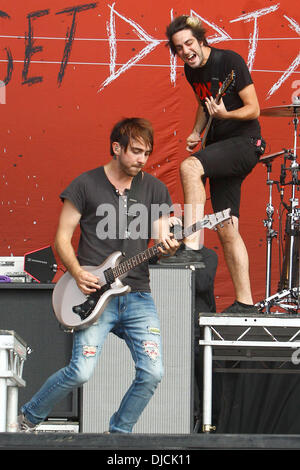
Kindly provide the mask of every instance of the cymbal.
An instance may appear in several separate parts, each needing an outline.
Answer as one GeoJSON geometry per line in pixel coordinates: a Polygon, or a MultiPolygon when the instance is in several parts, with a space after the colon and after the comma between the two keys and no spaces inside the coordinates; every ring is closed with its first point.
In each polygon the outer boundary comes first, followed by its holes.
{"type": "Polygon", "coordinates": [[[289,105],[288,105],[273,107],[262,109],[260,114],[263,116],[284,117],[294,117],[299,115],[300,113],[300,104],[291,104],[289,105]]]}
{"type": "MultiPolygon", "coordinates": [[[[294,154],[292,149],[283,149],[282,151],[267,155],[266,156],[259,159],[258,162],[261,163],[266,163],[264,164],[271,162],[276,158],[284,154],[287,155],[291,155],[293,156],[294,154]]],[[[300,147],[296,147],[297,151],[299,148],[300,147]]]]}
{"type": "Polygon", "coordinates": [[[268,163],[272,161],[277,157],[285,153],[285,150],[279,152],[272,154],[271,154],[259,159],[258,162],[263,163],[268,163]]]}

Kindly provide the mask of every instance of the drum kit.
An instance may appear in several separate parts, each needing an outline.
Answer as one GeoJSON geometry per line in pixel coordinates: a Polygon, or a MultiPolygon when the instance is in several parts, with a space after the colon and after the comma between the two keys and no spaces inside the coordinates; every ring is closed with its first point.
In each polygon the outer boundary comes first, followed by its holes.
{"type": "Polygon", "coordinates": [[[263,222],[266,229],[266,282],[265,299],[255,304],[261,312],[272,313],[271,309],[280,309],[289,313],[298,313],[300,306],[299,248],[300,230],[300,210],[297,195],[300,185],[300,180],[298,176],[299,170],[299,165],[297,161],[297,138],[300,109],[300,102],[299,97],[290,105],[267,108],[260,111],[262,116],[279,117],[289,117],[293,119],[294,144],[292,149],[284,149],[279,152],[260,158],[259,162],[266,166],[267,174],[267,179],[266,183],[269,189],[269,198],[266,209],[266,218],[263,222]],[[278,235],[280,238],[281,255],[279,256],[280,274],[280,280],[278,284],[278,290],[275,294],[271,295],[272,246],[274,240],[278,235]],[[280,196],[280,208],[279,212],[280,226],[279,234],[274,230],[273,225],[274,208],[273,203],[273,187],[277,189],[280,196]],[[278,181],[271,179],[272,167],[272,162],[280,156],[282,159],[280,177],[278,181]],[[282,236],[283,229],[282,216],[285,211],[286,214],[284,232],[284,236],[282,236]],[[290,197],[285,202],[285,193],[286,189],[290,189],[290,197]]]}

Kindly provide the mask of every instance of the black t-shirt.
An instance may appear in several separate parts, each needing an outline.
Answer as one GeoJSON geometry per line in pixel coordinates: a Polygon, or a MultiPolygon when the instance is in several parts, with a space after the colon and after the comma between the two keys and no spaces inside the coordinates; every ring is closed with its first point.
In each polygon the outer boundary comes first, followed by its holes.
{"type": "MultiPolygon", "coordinates": [[[[242,101],[238,94],[242,90],[247,86],[253,83],[249,70],[243,58],[234,51],[217,49],[212,47],[208,60],[204,66],[194,69],[185,64],[184,68],[186,77],[188,81],[199,98],[205,112],[208,118],[208,114],[204,98],[212,96],[212,77],[218,76],[219,80],[220,87],[233,69],[234,73],[234,79],[222,98],[225,106],[228,111],[234,110],[243,106],[242,101]],[[217,69],[215,65],[216,61],[215,57],[219,50],[221,55],[217,69]]],[[[260,138],[260,126],[257,119],[244,121],[231,119],[213,119],[213,124],[208,136],[208,142],[214,142],[228,138],[243,135],[260,138]]]]}
{"type": "MultiPolygon", "coordinates": [[[[144,173],[139,192],[139,200],[130,209],[130,214],[136,214],[135,218],[127,220],[127,196],[119,196],[115,187],[111,184],[106,175],[103,167],[99,167],[84,173],[73,180],[60,196],[62,200],[69,199],[81,214],[80,225],[81,230],[77,256],[81,266],[97,266],[103,263],[108,256],[117,250],[123,252],[125,232],[128,227],[131,234],[131,238],[126,245],[126,259],[146,250],[151,236],[152,222],[157,219],[163,214],[169,213],[172,205],[171,199],[167,188],[161,181],[149,174],[144,173]]],[[[150,291],[148,262],[144,262],[130,271],[122,282],[130,286],[132,291],[150,291]]]]}

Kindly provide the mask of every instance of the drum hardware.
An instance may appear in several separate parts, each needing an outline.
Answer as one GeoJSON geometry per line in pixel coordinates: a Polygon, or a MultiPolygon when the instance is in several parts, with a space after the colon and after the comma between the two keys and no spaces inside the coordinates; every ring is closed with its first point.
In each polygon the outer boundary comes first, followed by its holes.
{"type": "Polygon", "coordinates": [[[300,233],[299,228],[300,213],[298,207],[298,198],[296,198],[296,190],[299,190],[299,181],[298,177],[299,167],[296,154],[297,146],[297,136],[298,118],[300,111],[300,103],[298,99],[291,105],[268,108],[261,111],[261,115],[277,117],[282,116],[293,117],[294,131],[294,145],[293,150],[284,149],[281,151],[260,159],[259,161],[267,166],[267,184],[269,187],[269,199],[266,210],[267,217],[263,222],[267,230],[266,237],[267,244],[266,263],[266,299],[255,304],[261,312],[264,308],[266,313],[270,313],[270,308],[276,306],[294,313],[298,312],[300,306],[299,287],[300,282],[299,273],[299,237],[300,233]],[[274,183],[280,193],[281,203],[287,212],[285,230],[285,242],[284,255],[278,288],[278,292],[270,296],[271,282],[272,240],[277,237],[278,233],[273,228],[273,220],[274,208],[272,202],[272,193],[274,183]],[[272,163],[275,158],[284,155],[284,162],[281,167],[280,181],[271,180],[272,163]],[[284,186],[291,186],[291,196],[287,205],[284,201],[284,186]],[[291,177],[290,181],[286,182],[287,172],[290,172],[291,177]],[[289,166],[286,164],[290,162],[289,166]]]}
{"type": "Polygon", "coordinates": [[[266,183],[269,188],[269,199],[266,208],[266,213],[267,217],[263,221],[266,231],[266,242],[267,246],[266,255],[266,299],[255,304],[260,310],[265,309],[265,313],[270,313],[270,308],[276,305],[286,310],[295,312],[299,307],[299,227],[300,213],[298,207],[298,200],[295,196],[296,189],[299,185],[298,174],[299,166],[294,155],[291,150],[285,150],[268,156],[258,160],[267,167],[267,179],[266,183]],[[285,245],[280,280],[277,294],[271,295],[272,243],[274,238],[277,238],[278,232],[273,229],[273,218],[274,214],[273,197],[273,187],[275,184],[280,194],[281,203],[287,212],[285,230],[285,245]],[[281,165],[280,181],[272,180],[271,176],[273,159],[280,155],[284,155],[284,164],[281,165]],[[284,187],[292,185],[292,196],[289,204],[284,203],[284,187]],[[286,182],[286,177],[289,170],[292,175],[291,181],[286,182]],[[291,160],[290,168],[287,165],[287,160],[291,160]]]}
{"type": "MultiPolygon", "coordinates": [[[[272,164],[274,159],[281,155],[285,155],[285,159],[289,159],[291,151],[285,149],[281,151],[262,158],[258,161],[266,165],[267,171],[267,179],[266,183],[269,188],[269,200],[266,209],[267,218],[263,220],[264,225],[266,228],[266,242],[267,246],[266,255],[266,289],[265,294],[267,300],[270,296],[271,292],[271,279],[272,257],[272,247],[273,239],[277,238],[278,232],[273,229],[273,217],[274,213],[273,198],[273,187],[275,183],[283,203],[283,186],[290,183],[285,183],[286,171],[286,165],[282,165],[282,169],[280,181],[271,180],[272,164]]],[[[266,308],[266,313],[268,313],[271,306],[271,302],[262,305],[266,308]]]]}
{"type": "Polygon", "coordinates": [[[269,297],[264,300],[257,303],[256,306],[261,310],[264,308],[270,308],[275,305],[281,307],[285,309],[287,308],[287,305],[284,303],[281,304],[280,301],[287,297],[292,295],[295,301],[295,305],[289,305],[288,308],[292,310],[294,310],[298,309],[298,303],[297,299],[298,299],[299,291],[298,287],[294,287],[292,290],[288,289],[285,289],[269,297]]]}
{"type": "MultiPolygon", "coordinates": [[[[266,231],[267,252],[266,255],[266,298],[270,297],[271,281],[271,272],[272,250],[272,246],[273,238],[277,238],[277,232],[273,228],[273,221],[274,207],[272,203],[272,199],[273,185],[276,184],[278,185],[278,181],[273,181],[270,177],[272,169],[272,159],[265,163],[267,167],[267,184],[269,187],[269,201],[267,205],[266,210],[267,218],[263,222],[267,230],[266,231]]],[[[268,305],[266,307],[268,310],[268,305]]]]}

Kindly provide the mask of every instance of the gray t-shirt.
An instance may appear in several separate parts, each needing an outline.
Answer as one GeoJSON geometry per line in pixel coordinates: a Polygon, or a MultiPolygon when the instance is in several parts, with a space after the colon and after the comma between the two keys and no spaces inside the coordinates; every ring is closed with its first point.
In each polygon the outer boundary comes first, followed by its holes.
{"type": "MultiPolygon", "coordinates": [[[[60,195],[62,200],[69,199],[81,214],[80,227],[81,231],[77,255],[81,266],[97,266],[103,263],[109,255],[116,251],[124,252],[124,243],[125,231],[129,228],[130,238],[126,244],[126,258],[132,257],[146,249],[151,238],[152,222],[157,219],[163,214],[169,213],[172,205],[171,199],[167,187],[161,181],[149,174],[143,172],[143,177],[138,194],[139,200],[131,206],[130,213],[137,216],[127,220],[127,197],[119,195],[115,188],[108,179],[102,166],[86,172],[74,179],[60,195]]],[[[125,284],[130,286],[132,291],[150,292],[148,262],[144,262],[130,271],[122,281],[125,284]]]]}

